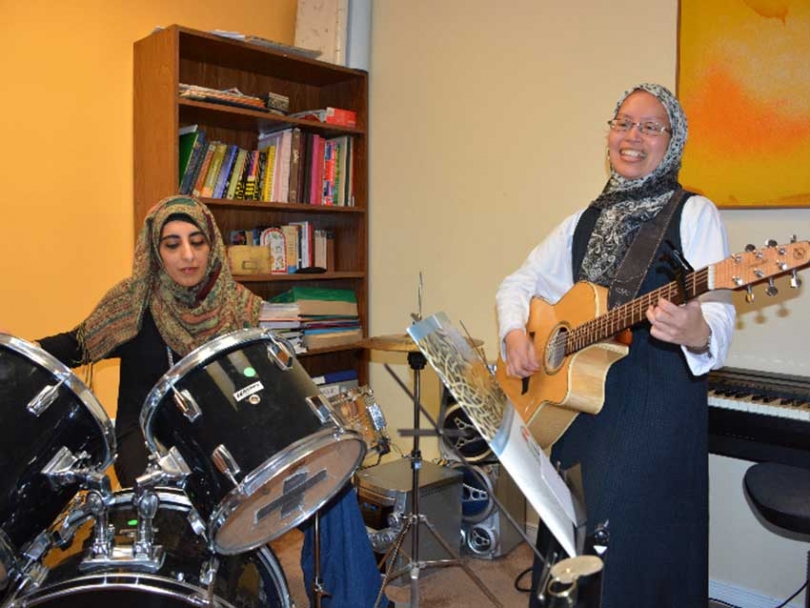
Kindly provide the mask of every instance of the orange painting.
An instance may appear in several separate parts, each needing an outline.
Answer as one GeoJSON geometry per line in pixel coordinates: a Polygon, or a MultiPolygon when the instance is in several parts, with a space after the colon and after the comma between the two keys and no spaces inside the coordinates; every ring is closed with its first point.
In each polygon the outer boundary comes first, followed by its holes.
{"type": "Polygon", "coordinates": [[[810,0],[680,0],[678,95],[689,119],[689,134],[680,179],[686,188],[705,194],[720,207],[810,207],[810,0]]]}

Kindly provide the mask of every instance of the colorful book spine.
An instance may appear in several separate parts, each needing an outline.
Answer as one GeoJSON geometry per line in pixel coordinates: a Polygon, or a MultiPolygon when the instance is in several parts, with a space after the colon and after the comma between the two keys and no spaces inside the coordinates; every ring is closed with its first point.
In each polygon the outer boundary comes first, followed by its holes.
{"type": "Polygon", "coordinates": [[[229,181],[226,193],[225,198],[233,200],[235,197],[236,190],[239,183],[240,182],[246,159],[247,150],[239,148],[237,154],[235,161],[229,176],[229,181]]]}
{"type": "Polygon", "coordinates": [[[203,197],[212,197],[214,189],[224,157],[227,145],[219,141],[216,146],[206,178],[200,196],[203,197]]]}
{"type": "Polygon", "coordinates": [[[205,180],[218,142],[214,141],[210,141],[207,146],[206,153],[199,171],[192,193],[196,197],[201,196],[202,190],[205,184],[205,180]]]}
{"type": "Polygon", "coordinates": [[[227,181],[233,166],[238,148],[234,145],[228,145],[226,149],[214,190],[212,196],[215,198],[223,198],[227,181]]]}

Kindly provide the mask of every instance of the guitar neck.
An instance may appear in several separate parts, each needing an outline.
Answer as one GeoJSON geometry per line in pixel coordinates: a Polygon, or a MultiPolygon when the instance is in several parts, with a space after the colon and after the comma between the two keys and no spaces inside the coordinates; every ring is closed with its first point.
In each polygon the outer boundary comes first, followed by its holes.
{"type": "MultiPolygon", "coordinates": [[[[646,310],[661,298],[668,300],[676,304],[684,303],[683,291],[678,281],[673,281],[663,286],[576,327],[569,332],[566,339],[566,355],[572,354],[592,344],[611,337],[624,330],[629,328],[645,319],[646,310]]],[[[686,300],[690,300],[711,290],[709,279],[711,266],[688,274],[684,278],[684,287],[686,291],[686,300]]]]}

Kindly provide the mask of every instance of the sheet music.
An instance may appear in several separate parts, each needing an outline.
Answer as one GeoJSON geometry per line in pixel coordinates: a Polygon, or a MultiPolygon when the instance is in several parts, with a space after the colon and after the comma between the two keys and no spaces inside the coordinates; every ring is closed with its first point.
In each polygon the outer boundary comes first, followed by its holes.
{"type": "Polygon", "coordinates": [[[571,492],[543,452],[483,361],[445,314],[440,312],[408,327],[407,331],[469,418],[481,436],[485,439],[529,502],[569,556],[576,556],[574,529],[576,519],[571,492]]]}

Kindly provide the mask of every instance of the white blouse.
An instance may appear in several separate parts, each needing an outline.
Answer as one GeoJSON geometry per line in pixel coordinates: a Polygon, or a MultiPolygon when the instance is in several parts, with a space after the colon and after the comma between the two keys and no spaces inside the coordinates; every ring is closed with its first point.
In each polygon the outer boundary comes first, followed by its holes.
{"type": "MultiPolygon", "coordinates": [[[[530,253],[520,268],[505,278],[498,289],[496,296],[501,354],[504,358],[503,338],[513,329],[525,329],[529,314],[529,302],[533,296],[539,296],[553,305],[573,287],[572,253],[573,235],[584,208],[564,220],[530,253]]],[[[729,256],[726,232],[718,210],[710,200],[702,196],[694,195],[685,202],[680,226],[682,253],[696,270],[720,261],[729,256]]],[[[724,364],[733,335],[736,313],[729,290],[719,290],[706,293],[699,298],[704,316],[712,331],[709,351],[698,355],[681,346],[692,374],[701,375],[724,364]]]]}

